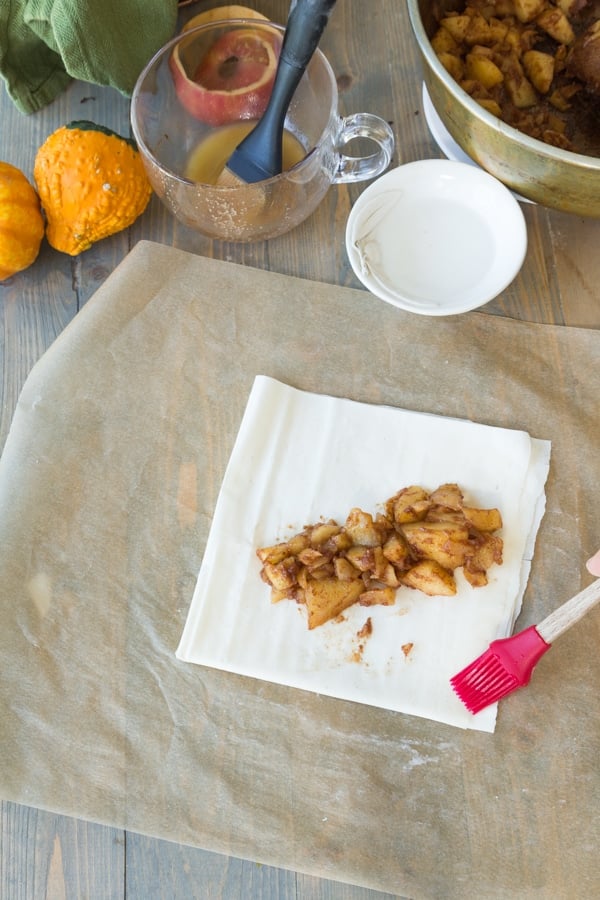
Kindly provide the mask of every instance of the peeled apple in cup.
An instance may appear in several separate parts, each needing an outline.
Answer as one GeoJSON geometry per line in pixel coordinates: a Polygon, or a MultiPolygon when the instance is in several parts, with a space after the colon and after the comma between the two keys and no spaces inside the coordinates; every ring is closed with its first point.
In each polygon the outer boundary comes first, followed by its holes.
{"type": "Polygon", "coordinates": [[[37,193],[24,174],[16,167],[6,162],[0,161],[0,283],[30,266],[37,258],[44,234],[45,225],[39,198],[37,193]]]}
{"type": "MultiPolygon", "coordinates": [[[[181,59],[186,47],[175,47],[170,60],[170,66],[179,100],[192,116],[212,126],[219,126],[245,119],[256,119],[262,115],[269,99],[276,71],[280,42],[279,36],[260,29],[234,27],[219,36],[201,59],[190,78],[181,59]]],[[[183,33],[199,25],[225,19],[252,18],[267,22],[266,17],[254,10],[239,6],[229,6],[206,11],[191,19],[184,28],[183,33]]]]}

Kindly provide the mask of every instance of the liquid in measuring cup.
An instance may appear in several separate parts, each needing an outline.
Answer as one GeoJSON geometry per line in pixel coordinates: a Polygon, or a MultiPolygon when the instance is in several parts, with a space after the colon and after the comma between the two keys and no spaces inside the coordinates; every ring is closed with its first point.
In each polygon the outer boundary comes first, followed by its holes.
{"type": "MultiPolygon", "coordinates": [[[[246,135],[256,126],[256,120],[232,123],[217,129],[204,138],[194,149],[190,155],[185,170],[185,177],[192,181],[207,184],[216,184],[221,174],[233,152],[246,135]]],[[[293,167],[306,156],[306,151],[298,139],[287,128],[283,133],[282,150],[284,171],[293,167]]]]}

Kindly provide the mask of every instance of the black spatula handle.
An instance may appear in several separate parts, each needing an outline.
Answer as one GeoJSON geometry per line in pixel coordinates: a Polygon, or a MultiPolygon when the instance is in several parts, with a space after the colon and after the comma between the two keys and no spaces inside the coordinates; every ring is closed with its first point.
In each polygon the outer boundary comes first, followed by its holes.
{"type": "Polygon", "coordinates": [[[317,47],[321,36],[327,24],[330,12],[337,0],[297,0],[289,14],[279,59],[277,72],[270,100],[259,128],[272,129],[274,133],[283,128],[286,111],[305,70],[317,47]]]}
{"type": "Polygon", "coordinates": [[[323,32],[327,24],[330,13],[337,0],[298,0],[289,13],[286,30],[280,56],[290,65],[303,70],[311,58],[323,32]]]}
{"type": "Polygon", "coordinates": [[[336,0],[297,0],[289,14],[272,91],[265,112],[254,129],[245,137],[232,154],[227,165],[228,172],[247,183],[254,183],[282,173],[282,137],[286,114],[291,100],[306,68],[317,46],[336,0]]]}

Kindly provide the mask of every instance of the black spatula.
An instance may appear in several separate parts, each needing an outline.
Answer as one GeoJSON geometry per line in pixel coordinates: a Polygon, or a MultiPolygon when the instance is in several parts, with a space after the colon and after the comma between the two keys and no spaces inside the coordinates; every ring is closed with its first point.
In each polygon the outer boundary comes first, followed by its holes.
{"type": "Polygon", "coordinates": [[[287,111],[294,93],[325,29],[331,10],[337,0],[297,0],[290,10],[272,91],[266,110],[257,125],[243,140],[234,151],[218,180],[218,184],[229,185],[262,181],[282,172],[282,138],[287,111]]]}

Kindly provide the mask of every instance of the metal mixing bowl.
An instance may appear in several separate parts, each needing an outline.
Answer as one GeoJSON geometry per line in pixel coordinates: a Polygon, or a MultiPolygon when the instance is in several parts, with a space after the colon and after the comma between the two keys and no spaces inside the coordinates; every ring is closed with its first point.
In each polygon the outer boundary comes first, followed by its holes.
{"type": "Polygon", "coordinates": [[[456,0],[407,0],[411,25],[422,56],[424,80],[432,102],[446,129],[463,150],[482,167],[517,193],[544,206],[579,215],[600,218],[600,158],[581,155],[551,146],[532,138],[507,125],[484,109],[461,88],[438,60],[429,39],[435,32],[440,14],[456,8],[456,0]]]}

